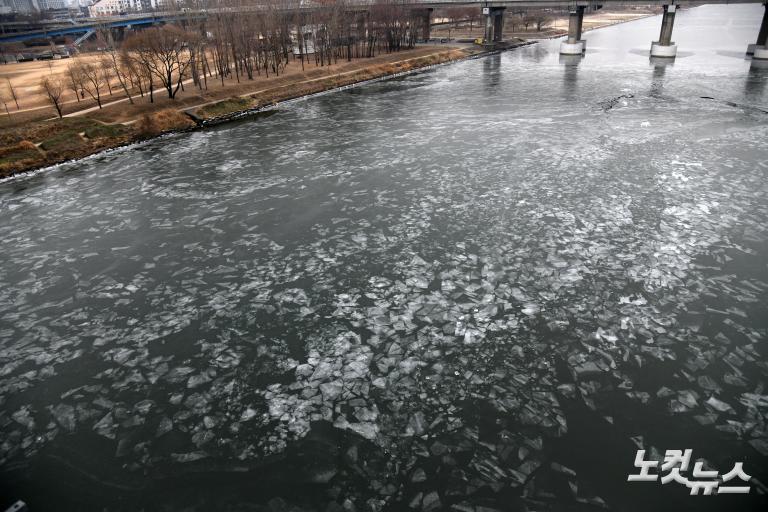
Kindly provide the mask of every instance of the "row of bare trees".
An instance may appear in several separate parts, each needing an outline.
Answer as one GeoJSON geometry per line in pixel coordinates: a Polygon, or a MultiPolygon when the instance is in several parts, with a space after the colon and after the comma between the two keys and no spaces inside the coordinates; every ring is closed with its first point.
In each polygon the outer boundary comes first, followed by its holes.
{"type": "Polygon", "coordinates": [[[554,17],[550,11],[533,9],[521,9],[513,11],[507,20],[507,24],[510,25],[513,32],[520,31],[521,26],[526,31],[532,28],[539,32],[554,21],[554,17]]]}
{"type": "Polygon", "coordinates": [[[150,103],[155,101],[155,89],[162,89],[172,100],[190,79],[194,87],[206,90],[210,79],[225,85],[227,78],[239,82],[261,76],[280,75],[291,60],[300,61],[303,70],[306,65],[324,66],[355,58],[369,57],[413,47],[424,28],[425,17],[395,0],[379,0],[366,9],[350,9],[343,0],[325,0],[313,9],[300,9],[297,0],[292,8],[285,0],[260,1],[258,8],[246,0],[215,0],[206,2],[208,8],[206,17],[190,15],[176,24],[154,27],[132,33],[119,44],[114,40],[112,30],[107,27],[96,30],[103,53],[98,60],[73,59],[64,77],[47,76],[40,81],[40,88],[59,115],[65,90],[71,90],[79,102],[89,96],[101,109],[105,95],[113,95],[113,89],[121,90],[130,102],[134,103],[136,96],[148,96],[150,103]]]}
{"type": "MultiPolygon", "coordinates": [[[[554,21],[554,17],[550,11],[535,9],[510,9],[505,14],[505,24],[512,32],[527,31],[532,28],[539,32],[554,21]]],[[[468,28],[471,35],[475,27],[483,31],[483,17],[478,7],[465,6],[441,9],[435,12],[435,17],[447,21],[448,34],[450,38],[451,30],[457,30],[462,27],[468,28]]]]}

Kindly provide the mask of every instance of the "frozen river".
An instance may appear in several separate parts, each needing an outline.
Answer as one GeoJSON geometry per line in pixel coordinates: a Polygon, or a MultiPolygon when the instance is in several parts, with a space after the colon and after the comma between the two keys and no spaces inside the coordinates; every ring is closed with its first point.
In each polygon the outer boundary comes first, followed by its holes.
{"type": "Polygon", "coordinates": [[[678,13],[674,38],[680,50],[674,63],[649,63],[647,52],[660,27],[658,16],[586,34],[588,52],[581,61],[560,61],[557,40],[286,105],[273,115],[164,139],[0,184],[0,507],[19,497],[38,510],[340,511],[417,510],[668,510],[749,510],[766,504],[759,488],[768,482],[768,70],[746,61],[742,53],[757,35],[762,5],[706,6],[678,13]],[[685,448],[723,474],[740,461],[753,479],[749,496],[690,497],[680,484],[626,483],[638,448],[652,455],[685,448]]]}

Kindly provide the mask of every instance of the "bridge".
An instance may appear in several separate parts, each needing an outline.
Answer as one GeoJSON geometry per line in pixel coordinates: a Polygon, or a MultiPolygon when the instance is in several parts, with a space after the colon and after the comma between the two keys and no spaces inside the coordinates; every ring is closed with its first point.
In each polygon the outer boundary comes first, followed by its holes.
{"type": "Polygon", "coordinates": [[[13,33],[0,35],[0,44],[26,41],[30,40],[79,35],[104,29],[143,27],[192,19],[198,19],[205,16],[205,12],[189,13],[163,13],[128,15],[116,17],[90,18],[78,23],[62,24],[58,26],[27,31],[21,31],[13,33]]]}
{"type": "MultiPolygon", "coordinates": [[[[504,14],[507,8],[569,8],[569,30],[566,40],[561,44],[560,53],[566,55],[580,55],[586,51],[586,42],[582,37],[583,16],[586,7],[642,5],[658,5],[663,7],[662,20],[659,39],[651,44],[651,57],[672,58],[676,57],[677,47],[671,39],[677,7],[709,4],[750,3],[763,3],[766,7],[756,42],[747,48],[747,53],[758,59],[768,59],[768,2],[763,0],[522,0],[400,0],[394,4],[420,12],[424,19],[424,38],[429,39],[429,21],[433,9],[468,6],[481,6],[485,21],[484,44],[491,46],[503,40],[504,14]]],[[[205,9],[203,10],[166,12],[86,19],[79,23],[23,32],[0,35],[0,44],[73,35],[80,35],[79,42],[98,29],[126,29],[205,18],[219,9],[205,9]]],[[[306,0],[290,1],[285,2],[285,11],[299,9],[307,12],[327,7],[321,4],[306,0]]],[[[377,4],[377,0],[351,0],[345,7],[352,10],[367,9],[377,4]]],[[[238,12],[267,10],[267,5],[239,6],[238,12]]]]}

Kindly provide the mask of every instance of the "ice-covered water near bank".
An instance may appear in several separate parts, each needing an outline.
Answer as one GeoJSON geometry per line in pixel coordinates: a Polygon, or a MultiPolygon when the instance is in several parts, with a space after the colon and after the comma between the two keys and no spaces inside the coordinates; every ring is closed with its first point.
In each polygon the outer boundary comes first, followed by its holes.
{"type": "Polygon", "coordinates": [[[768,476],[768,402],[766,354],[768,279],[768,70],[751,65],[741,54],[756,35],[762,6],[707,6],[679,13],[674,35],[681,51],[674,64],[648,62],[647,50],[659,27],[656,17],[587,34],[589,52],[580,62],[560,61],[555,41],[292,104],[271,117],[178,136],[0,184],[0,499],[22,498],[37,510],[458,510],[709,510],[761,508],[768,476]],[[745,496],[689,497],[681,486],[626,482],[638,447],[655,453],[687,448],[723,474],[743,460],[753,492],[745,496]]]}

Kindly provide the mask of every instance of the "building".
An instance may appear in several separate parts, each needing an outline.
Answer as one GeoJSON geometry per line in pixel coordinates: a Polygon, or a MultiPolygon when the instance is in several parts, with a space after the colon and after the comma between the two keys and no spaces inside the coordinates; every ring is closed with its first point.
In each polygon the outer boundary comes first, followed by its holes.
{"type": "Polygon", "coordinates": [[[9,11],[7,12],[11,12],[23,14],[28,14],[39,10],[38,9],[37,0],[3,0],[2,6],[9,11]]]}
{"type": "Polygon", "coordinates": [[[64,0],[36,0],[38,10],[42,12],[42,11],[55,10],[64,10],[68,9],[68,3],[64,0]]]}
{"type": "Polygon", "coordinates": [[[166,3],[166,0],[98,0],[89,7],[90,16],[112,16],[130,12],[149,12],[162,9],[166,3]]]}
{"type": "Polygon", "coordinates": [[[70,0],[0,0],[0,12],[5,13],[9,13],[30,14],[36,12],[56,11],[63,12],[67,11],[70,7],[70,0]]]}
{"type": "Polygon", "coordinates": [[[0,0],[0,14],[9,14],[13,12],[14,12],[13,4],[12,0],[0,0]]]}
{"type": "Polygon", "coordinates": [[[90,16],[96,17],[103,16],[115,16],[123,13],[135,11],[133,0],[99,0],[89,7],[90,16]]]}

